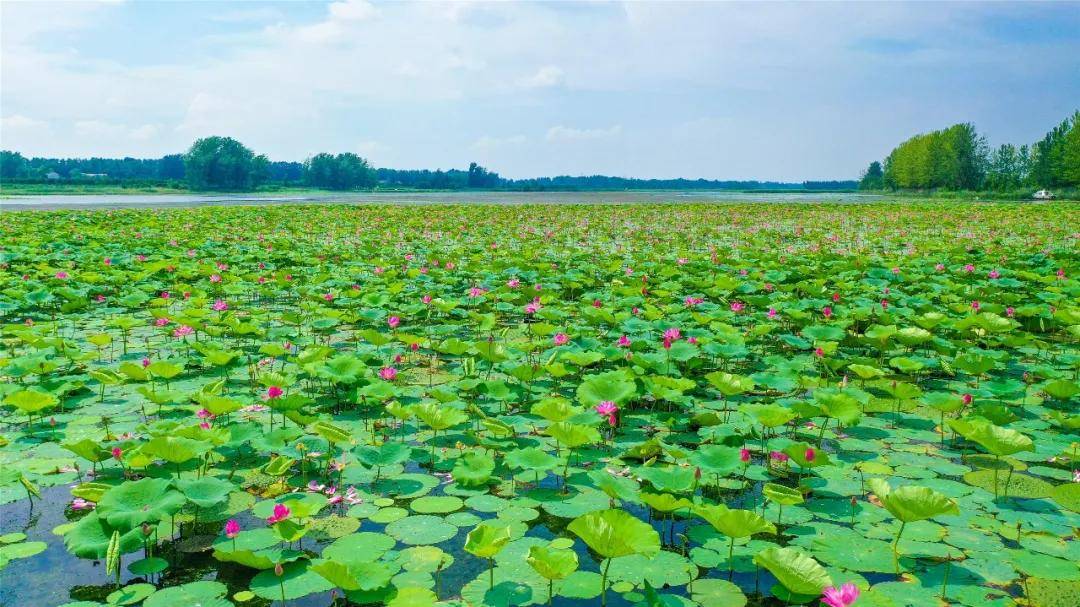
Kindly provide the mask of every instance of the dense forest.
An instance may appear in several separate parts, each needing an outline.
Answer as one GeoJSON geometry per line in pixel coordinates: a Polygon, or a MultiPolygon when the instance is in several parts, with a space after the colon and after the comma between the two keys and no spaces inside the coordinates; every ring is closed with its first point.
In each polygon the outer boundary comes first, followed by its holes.
{"type": "Polygon", "coordinates": [[[989,149],[985,138],[969,123],[956,124],[945,129],[917,135],[901,143],[881,162],[873,161],[861,177],[860,190],[931,190],[972,191],[986,190],[1004,192],[1020,189],[1057,188],[1074,188],[1080,186],[1080,110],[1048,132],[1043,139],[1030,145],[1003,144],[994,150],[989,149]]]}
{"type": "Polygon", "coordinates": [[[16,152],[0,151],[0,178],[8,182],[44,183],[49,182],[123,184],[153,184],[204,190],[250,190],[261,186],[308,187],[334,190],[403,189],[430,190],[456,190],[479,189],[526,191],[623,190],[853,190],[859,184],[855,181],[805,181],[801,183],[747,180],[665,179],[641,179],[598,175],[545,177],[529,179],[508,179],[475,163],[464,169],[441,170],[374,168],[364,159],[352,153],[333,154],[320,152],[303,162],[271,161],[229,137],[208,137],[195,142],[186,154],[174,154],[155,159],[121,158],[27,158],[16,152]]]}

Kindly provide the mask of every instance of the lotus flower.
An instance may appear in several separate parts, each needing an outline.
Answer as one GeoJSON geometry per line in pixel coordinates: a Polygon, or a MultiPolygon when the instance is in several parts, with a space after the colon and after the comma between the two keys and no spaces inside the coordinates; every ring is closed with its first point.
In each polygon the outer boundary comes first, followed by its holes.
{"type": "Polygon", "coordinates": [[[266,395],[267,399],[275,399],[280,397],[283,395],[283,391],[280,387],[276,386],[270,386],[267,390],[266,395]]]}
{"type": "Polygon", "coordinates": [[[226,301],[221,299],[216,299],[211,308],[216,311],[224,311],[228,309],[228,305],[226,301]]]}
{"type": "Polygon", "coordinates": [[[392,329],[396,329],[400,325],[401,319],[397,316],[390,316],[387,321],[388,326],[392,329]]]}
{"type": "Polygon", "coordinates": [[[733,301],[730,305],[731,312],[738,313],[745,309],[745,304],[739,301],[733,301]]]}
{"type": "Polygon", "coordinates": [[[271,516],[266,519],[269,524],[273,524],[286,519],[292,514],[289,508],[281,503],[275,505],[271,516]]]}
{"type": "Polygon", "coordinates": [[[379,377],[384,380],[389,381],[393,381],[396,377],[398,372],[396,368],[392,367],[383,367],[379,372],[379,377]]]}
{"type": "Polygon", "coordinates": [[[804,457],[808,462],[812,462],[816,457],[816,453],[815,449],[811,448],[807,448],[805,452],[804,457]]]}
{"type": "Polygon", "coordinates": [[[617,346],[620,347],[629,348],[632,342],[627,335],[622,335],[616,342],[617,346]]]}
{"type": "Polygon", "coordinates": [[[611,401],[601,401],[595,408],[596,412],[602,416],[606,416],[609,425],[615,426],[617,420],[616,415],[619,409],[615,403],[611,401]]]}
{"type": "Polygon", "coordinates": [[[831,607],[848,607],[856,602],[860,593],[859,589],[852,583],[845,583],[838,589],[832,586],[826,587],[823,591],[822,602],[831,607]]]}
{"type": "Polygon", "coordinates": [[[234,519],[229,519],[226,523],[224,529],[225,534],[228,539],[233,539],[239,534],[241,529],[240,525],[238,521],[234,519]]]}
{"type": "Polygon", "coordinates": [[[739,452],[739,456],[740,460],[744,463],[749,463],[751,460],[751,452],[746,448],[741,448],[739,452]]]}
{"type": "Polygon", "coordinates": [[[87,501],[82,498],[74,498],[70,506],[72,510],[78,511],[92,509],[96,506],[94,503],[87,501]]]}
{"type": "Polygon", "coordinates": [[[565,333],[556,333],[553,337],[553,341],[554,345],[559,346],[566,344],[569,340],[569,336],[565,333]]]}
{"type": "Polygon", "coordinates": [[[174,337],[178,338],[182,338],[193,333],[194,329],[187,325],[182,325],[176,329],[172,333],[174,337]]]}

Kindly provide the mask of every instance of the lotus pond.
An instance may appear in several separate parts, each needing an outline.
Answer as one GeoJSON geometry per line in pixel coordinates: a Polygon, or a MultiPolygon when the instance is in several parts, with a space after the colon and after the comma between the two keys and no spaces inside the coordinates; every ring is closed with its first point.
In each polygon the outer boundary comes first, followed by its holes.
{"type": "Polygon", "coordinates": [[[1080,208],[1074,205],[962,205],[898,204],[358,207],[333,205],[132,210],[10,212],[0,215],[0,520],[0,604],[12,606],[112,606],[543,605],[926,607],[939,605],[1069,607],[1080,604],[1080,303],[1080,208]]]}

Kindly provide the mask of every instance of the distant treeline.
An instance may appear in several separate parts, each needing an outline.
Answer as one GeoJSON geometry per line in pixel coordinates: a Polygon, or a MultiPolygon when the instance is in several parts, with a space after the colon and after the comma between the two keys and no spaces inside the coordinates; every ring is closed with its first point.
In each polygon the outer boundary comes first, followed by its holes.
{"type": "Polygon", "coordinates": [[[155,159],[121,158],[27,158],[16,152],[0,151],[0,176],[4,181],[35,183],[64,182],[121,184],[138,183],[190,188],[196,190],[250,190],[265,185],[324,188],[333,190],[386,189],[451,190],[483,189],[524,191],[649,190],[855,190],[859,185],[857,181],[816,181],[792,182],[689,179],[638,179],[598,175],[545,177],[529,179],[508,179],[473,162],[464,170],[425,170],[374,168],[364,159],[352,153],[336,154],[320,153],[303,162],[271,161],[229,137],[208,137],[195,142],[185,154],[174,154],[155,159]]]}
{"type": "Polygon", "coordinates": [[[969,123],[957,124],[945,129],[917,135],[901,143],[881,162],[873,161],[861,177],[859,188],[865,190],[988,190],[1001,192],[1019,189],[1062,188],[1080,187],[1080,110],[1047,133],[1043,139],[1031,145],[1004,144],[991,151],[984,137],[969,123]]]}

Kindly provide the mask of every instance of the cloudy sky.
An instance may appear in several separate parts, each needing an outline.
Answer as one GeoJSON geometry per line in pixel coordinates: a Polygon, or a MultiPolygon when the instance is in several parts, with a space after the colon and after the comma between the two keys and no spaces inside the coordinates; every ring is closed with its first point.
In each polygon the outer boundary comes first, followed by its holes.
{"type": "Polygon", "coordinates": [[[473,159],[509,177],[598,173],[628,176],[795,180],[851,177],[910,134],[972,120],[993,144],[1032,142],[1080,105],[1080,3],[853,3],[849,4],[627,3],[373,3],[353,0],[329,3],[198,2],[0,3],[0,145],[29,155],[150,157],[182,151],[198,136],[230,135],[276,160],[300,160],[318,151],[359,152],[378,166],[405,168],[462,168],[473,159]]]}

